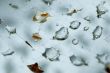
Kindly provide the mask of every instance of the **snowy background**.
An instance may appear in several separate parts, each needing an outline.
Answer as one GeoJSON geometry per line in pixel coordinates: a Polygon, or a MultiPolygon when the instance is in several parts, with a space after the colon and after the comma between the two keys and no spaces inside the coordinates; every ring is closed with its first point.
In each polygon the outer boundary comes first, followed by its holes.
{"type": "MultiPolygon", "coordinates": [[[[47,5],[43,0],[0,0],[0,20],[1,18],[0,25],[0,73],[34,73],[26,66],[32,64],[33,64],[37,62],[44,72],[45,73],[96,73],[106,73],[104,69],[105,64],[110,62],[110,1],[106,0],[105,1],[104,8],[102,11],[105,9],[108,11],[99,18],[97,17],[97,13],[96,11],[99,4],[105,0],[102,0],[54,0],[51,5],[47,5]],[[45,52],[46,48],[51,48],[49,47],[53,47],[60,51],[59,61],[51,61],[47,58],[45,58],[42,54],[45,52]],[[63,40],[61,40],[53,39],[53,35],[54,37],[57,30],[58,31],[61,27],[65,27],[67,28],[69,33],[67,39],[63,40]],[[33,21],[33,16],[37,14],[38,11],[42,12],[46,12],[50,14],[50,16],[47,20],[47,21],[43,23],[39,23],[35,21],[33,21]],[[73,55],[83,57],[85,61],[86,61],[88,65],[84,65],[78,66],[74,65],[69,58],[73,55]],[[97,31],[99,31],[99,35],[102,35],[97,39],[93,40],[93,32],[97,26],[99,26],[104,29],[100,30],[97,31]],[[10,27],[14,27],[16,28],[17,36],[16,34],[10,35],[9,34],[6,29],[6,24],[10,27]],[[72,21],[77,21],[81,22],[80,26],[76,29],[75,30],[70,28],[70,25],[72,21]],[[36,41],[32,39],[32,37],[33,33],[39,33],[42,38],[40,41],[36,41]],[[68,9],[72,9],[70,8],[77,9],[82,9],[76,13],[71,14],[73,15],[67,15],[68,9]],[[15,52],[11,55],[4,56],[3,53],[7,51],[7,50],[15,52]],[[105,54],[100,58],[103,63],[100,63],[97,58],[97,54],[105,54]],[[23,41],[27,41],[33,46],[34,50],[28,45],[23,41]],[[71,41],[75,39],[77,43],[76,45],[71,41]],[[88,21],[83,18],[88,17],[89,17],[90,21],[88,21]],[[86,31],[84,31],[84,27],[86,27],[89,29],[86,31]],[[14,8],[10,5],[15,5],[15,8],[14,8]]],[[[61,35],[64,34],[63,32],[61,35]]]]}

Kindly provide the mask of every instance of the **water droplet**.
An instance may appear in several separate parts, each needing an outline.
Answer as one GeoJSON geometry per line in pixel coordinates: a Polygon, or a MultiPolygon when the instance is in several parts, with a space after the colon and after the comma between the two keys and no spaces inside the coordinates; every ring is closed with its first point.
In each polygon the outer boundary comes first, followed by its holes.
{"type": "Polygon", "coordinates": [[[9,34],[11,35],[12,34],[16,34],[16,28],[11,26],[7,26],[5,27],[9,34]]]}
{"type": "Polygon", "coordinates": [[[68,10],[67,15],[72,16],[73,14],[78,12],[82,10],[83,9],[77,9],[71,8],[69,9],[68,10]]]}
{"type": "Polygon", "coordinates": [[[86,26],[84,27],[84,31],[86,31],[90,29],[88,28],[90,27],[86,26]]]}
{"type": "Polygon", "coordinates": [[[72,44],[77,45],[79,42],[79,40],[75,39],[73,39],[72,42],[72,44]]]}
{"type": "Polygon", "coordinates": [[[58,61],[59,59],[60,54],[59,50],[56,49],[52,47],[50,48],[46,48],[45,52],[42,54],[43,56],[51,61],[58,61]]]}
{"type": "Polygon", "coordinates": [[[87,66],[88,65],[85,60],[85,59],[74,55],[73,54],[70,58],[71,63],[76,66],[80,66],[85,65],[87,66]]]}
{"type": "Polygon", "coordinates": [[[70,24],[69,28],[70,26],[70,28],[76,30],[74,29],[78,29],[81,24],[81,22],[77,21],[72,21],[70,24]]]}
{"type": "Polygon", "coordinates": [[[84,59],[80,57],[78,57],[74,55],[73,54],[70,58],[71,63],[76,66],[88,65],[84,59]]]}
{"type": "Polygon", "coordinates": [[[11,55],[15,53],[12,49],[9,49],[4,52],[2,52],[3,57],[4,56],[8,56],[11,55]]]}
{"type": "Polygon", "coordinates": [[[96,27],[92,33],[93,35],[93,40],[95,40],[101,37],[102,33],[103,27],[99,26],[96,26],[96,27]]]}
{"type": "Polygon", "coordinates": [[[51,5],[54,0],[42,0],[45,4],[50,5],[51,5]]]}
{"type": "Polygon", "coordinates": [[[10,6],[15,9],[16,9],[20,8],[16,5],[10,3],[9,6],[10,6]]]}
{"type": "Polygon", "coordinates": [[[104,1],[102,2],[96,6],[97,10],[96,9],[97,15],[98,16],[96,17],[101,18],[101,16],[107,12],[109,10],[105,9],[104,4],[107,2],[104,1]]]}
{"type": "Polygon", "coordinates": [[[91,20],[89,16],[85,16],[87,17],[84,17],[84,20],[88,21],[89,23],[91,20]]]}
{"type": "Polygon", "coordinates": [[[54,35],[53,39],[61,40],[64,40],[68,38],[69,32],[68,33],[68,28],[64,27],[62,27],[57,31],[55,33],[55,37],[54,35]]]}
{"type": "Polygon", "coordinates": [[[108,54],[104,53],[100,54],[97,54],[96,59],[97,59],[99,63],[105,64],[105,63],[107,60],[109,56],[108,54]]]}

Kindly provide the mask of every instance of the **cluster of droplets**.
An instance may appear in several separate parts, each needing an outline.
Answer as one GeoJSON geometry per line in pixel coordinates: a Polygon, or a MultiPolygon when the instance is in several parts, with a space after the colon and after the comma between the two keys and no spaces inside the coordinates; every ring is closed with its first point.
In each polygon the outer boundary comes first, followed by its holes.
{"type": "MultiPolygon", "coordinates": [[[[78,29],[79,29],[82,24],[82,22],[78,20],[73,20],[75,21],[71,21],[69,25],[69,27],[64,27],[64,26],[58,29],[58,30],[54,32],[54,36],[51,36],[54,38],[51,40],[63,41],[68,39],[69,35],[71,35],[69,31],[70,30],[74,31],[78,29]]],[[[46,52],[42,53],[43,58],[44,57],[50,61],[60,61],[60,56],[61,54],[60,50],[53,47],[49,47],[48,49],[46,46],[45,51],[46,52]]],[[[73,55],[69,57],[69,59],[73,65],[78,66],[88,66],[88,63],[85,58],[75,55],[73,55]]],[[[32,20],[35,22],[37,21],[40,24],[44,23],[49,20],[48,19],[48,17],[51,15],[47,12],[41,12],[33,16],[32,20]]],[[[5,25],[5,28],[9,34],[9,35],[13,35],[14,34],[18,36],[29,46],[33,49],[34,49],[32,45],[26,40],[23,39],[17,32],[16,27],[7,25],[5,25]]],[[[104,29],[103,27],[98,25],[98,26],[95,27],[91,34],[92,34],[93,38],[93,40],[99,39],[103,33],[103,29],[104,29]]],[[[96,59],[97,59],[99,63],[105,64],[105,62],[108,58],[108,61],[110,56],[108,54],[102,53],[104,54],[97,54],[96,59]]],[[[104,2],[96,6],[97,10],[96,9],[97,15],[97,17],[100,18],[102,18],[100,17],[108,11],[102,8],[102,6],[106,3],[104,2]]],[[[72,16],[73,14],[78,12],[82,10],[83,9],[68,9],[67,14],[68,16],[72,16]]],[[[34,41],[39,42],[37,41],[42,40],[42,35],[41,37],[39,33],[33,33],[32,37],[34,41]]],[[[15,53],[13,50],[9,49],[1,54],[4,56],[6,56],[11,55],[15,53]]],[[[78,45],[80,41],[78,38],[73,38],[71,42],[74,45],[78,45]]],[[[55,0],[42,0],[44,3],[50,6],[55,0]]],[[[84,16],[84,20],[88,21],[90,23],[92,21],[89,16],[86,16],[85,18],[84,16]]],[[[85,26],[83,29],[83,31],[87,31],[91,28],[89,26],[85,26]]],[[[15,5],[11,4],[8,4],[12,7],[16,9],[20,8],[19,7],[15,5]]],[[[0,20],[0,25],[2,22],[0,18],[0,20]]]]}

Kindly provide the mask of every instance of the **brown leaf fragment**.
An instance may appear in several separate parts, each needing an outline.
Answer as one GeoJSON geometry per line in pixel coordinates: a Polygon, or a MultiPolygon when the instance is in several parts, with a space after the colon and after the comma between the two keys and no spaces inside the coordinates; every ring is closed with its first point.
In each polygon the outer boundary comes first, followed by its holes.
{"type": "Polygon", "coordinates": [[[105,69],[106,72],[109,73],[110,73],[110,64],[106,64],[105,69]]]}
{"type": "Polygon", "coordinates": [[[37,21],[36,16],[33,16],[33,21],[37,21]]]}
{"type": "Polygon", "coordinates": [[[32,36],[33,40],[38,41],[42,39],[40,35],[38,34],[40,33],[34,33],[32,36]]]}
{"type": "Polygon", "coordinates": [[[43,73],[45,71],[41,70],[41,69],[38,65],[38,63],[34,63],[36,64],[27,65],[27,66],[32,72],[37,73],[43,73]]]}
{"type": "Polygon", "coordinates": [[[32,19],[34,21],[38,21],[36,22],[42,23],[46,22],[48,17],[50,16],[49,13],[45,12],[41,12],[38,14],[34,15],[32,19]]]}

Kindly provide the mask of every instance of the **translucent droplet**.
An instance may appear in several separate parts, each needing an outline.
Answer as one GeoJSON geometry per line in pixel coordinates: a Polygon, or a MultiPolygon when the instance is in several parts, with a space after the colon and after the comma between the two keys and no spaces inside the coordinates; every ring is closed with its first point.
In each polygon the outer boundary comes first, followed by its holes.
{"type": "Polygon", "coordinates": [[[20,8],[16,5],[10,3],[9,6],[10,6],[15,9],[16,9],[20,8]]]}
{"type": "Polygon", "coordinates": [[[72,42],[72,44],[77,45],[79,42],[79,40],[75,39],[73,39],[72,42]]]}
{"type": "Polygon", "coordinates": [[[97,10],[97,17],[99,18],[109,10],[105,9],[104,4],[107,2],[104,1],[102,2],[96,6],[97,10]]]}
{"type": "Polygon", "coordinates": [[[101,53],[103,54],[97,54],[96,59],[97,59],[99,63],[105,64],[107,61],[107,59],[109,55],[105,53],[101,53]]]}
{"type": "Polygon", "coordinates": [[[95,40],[101,37],[102,33],[103,27],[99,26],[96,26],[96,27],[92,33],[93,35],[93,40],[95,40]]]}
{"type": "Polygon", "coordinates": [[[72,8],[68,9],[67,15],[71,16],[72,15],[75,13],[76,13],[82,10],[83,9],[77,9],[72,8]]]}
{"type": "Polygon", "coordinates": [[[16,34],[16,28],[11,26],[7,26],[5,27],[7,31],[8,31],[10,35],[12,34],[16,34]]]}
{"type": "Polygon", "coordinates": [[[86,31],[90,29],[88,28],[90,27],[86,26],[84,27],[84,31],[86,31]]]}
{"type": "Polygon", "coordinates": [[[54,0],[42,0],[45,4],[50,5],[51,5],[54,0]]]}
{"type": "Polygon", "coordinates": [[[46,48],[45,52],[42,54],[43,56],[51,61],[58,61],[59,59],[60,54],[59,50],[54,49],[56,48],[50,47],[52,48],[46,48]]]}
{"type": "Polygon", "coordinates": [[[64,40],[68,38],[69,32],[68,33],[68,28],[64,27],[62,27],[57,31],[55,33],[55,37],[54,35],[53,39],[61,40],[64,40]]]}
{"type": "Polygon", "coordinates": [[[73,54],[70,58],[71,63],[76,66],[88,65],[86,62],[84,58],[78,57],[74,55],[73,54]]]}
{"type": "Polygon", "coordinates": [[[78,29],[81,24],[81,22],[77,21],[72,21],[70,24],[69,28],[70,26],[70,28],[76,30],[74,29],[78,29]]]}
{"type": "Polygon", "coordinates": [[[2,52],[3,57],[4,56],[8,56],[11,55],[15,53],[12,49],[9,49],[4,52],[2,52]]]}
{"type": "Polygon", "coordinates": [[[89,23],[91,20],[89,16],[85,16],[87,17],[84,17],[84,20],[88,21],[89,23]]]}

